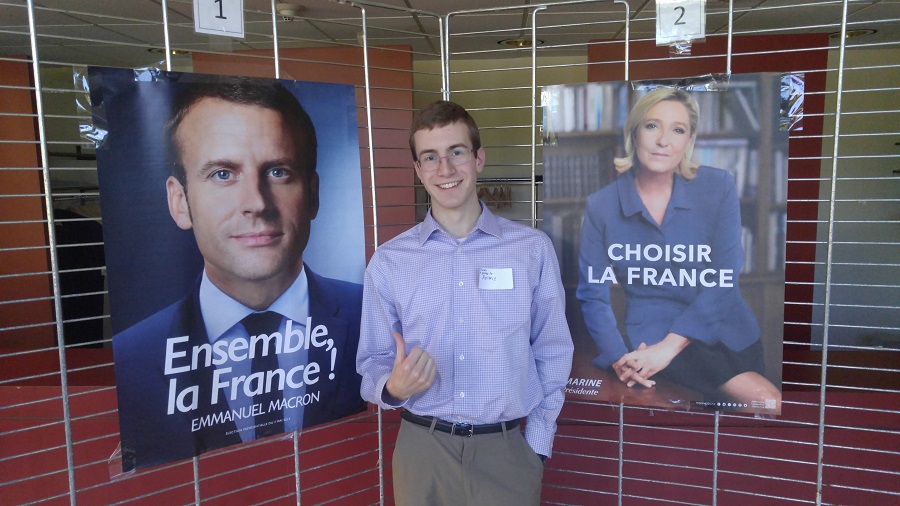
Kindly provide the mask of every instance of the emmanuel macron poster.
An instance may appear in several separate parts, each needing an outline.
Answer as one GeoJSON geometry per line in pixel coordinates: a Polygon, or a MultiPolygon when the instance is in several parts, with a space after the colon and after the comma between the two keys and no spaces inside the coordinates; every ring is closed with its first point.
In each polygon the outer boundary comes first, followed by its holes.
{"type": "Polygon", "coordinates": [[[609,402],[669,409],[704,409],[780,415],[788,142],[789,119],[779,114],[779,98],[786,87],[779,74],[732,75],[728,83],[711,81],[680,88],[671,83],[595,83],[544,87],[544,175],[543,228],[555,243],[567,296],[567,317],[576,347],[572,374],[566,390],[568,399],[609,402]]]}
{"type": "Polygon", "coordinates": [[[97,152],[108,276],[113,343],[124,472],[197,456],[203,452],[323,423],[365,410],[354,365],[358,336],[365,257],[360,165],[353,86],[280,80],[90,67],[89,78],[95,131],[100,133],[97,152]]]}

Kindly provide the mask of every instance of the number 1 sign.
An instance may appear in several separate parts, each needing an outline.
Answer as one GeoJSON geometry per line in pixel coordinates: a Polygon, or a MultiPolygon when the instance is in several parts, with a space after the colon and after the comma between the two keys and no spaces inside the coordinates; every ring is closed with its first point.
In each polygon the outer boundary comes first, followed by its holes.
{"type": "Polygon", "coordinates": [[[705,0],[657,0],[657,32],[656,39],[657,45],[665,45],[677,42],[684,42],[705,38],[705,0]]]}
{"type": "Polygon", "coordinates": [[[194,11],[195,31],[200,33],[229,36],[239,38],[244,38],[243,8],[243,0],[193,0],[194,11]]]}

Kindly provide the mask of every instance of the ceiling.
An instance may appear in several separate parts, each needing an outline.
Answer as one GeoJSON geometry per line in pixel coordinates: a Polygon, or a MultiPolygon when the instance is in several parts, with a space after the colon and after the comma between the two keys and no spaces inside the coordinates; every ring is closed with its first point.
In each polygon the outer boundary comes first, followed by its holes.
{"type": "MultiPolygon", "coordinates": [[[[161,0],[34,0],[37,42],[40,60],[48,64],[87,64],[126,67],[146,66],[162,59],[162,55],[147,50],[165,46],[161,0]]],[[[522,51],[498,44],[501,39],[531,38],[531,16],[526,5],[539,3],[527,0],[382,0],[365,5],[369,45],[411,45],[415,58],[437,58],[440,48],[438,16],[453,12],[449,22],[451,35],[450,50],[454,58],[501,57],[522,51]]],[[[538,14],[538,39],[543,41],[541,54],[584,54],[588,40],[624,38],[625,4],[606,1],[557,4],[538,14]]],[[[839,32],[843,9],[842,1],[734,0],[734,34],[839,32]]],[[[310,47],[328,45],[360,45],[362,11],[349,3],[331,0],[289,0],[299,8],[291,20],[278,16],[277,26],[279,47],[310,47]]],[[[273,46],[271,0],[244,0],[245,39],[194,33],[191,0],[167,0],[170,47],[190,51],[228,52],[249,49],[269,49],[273,46]]],[[[849,1],[848,28],[872,28],[878,33],[850,40],[853,44],[896,44],[900,39],[900,1],[895,0],[849,1]]],[[[26,0],[0,0],[0,55],[31,54],[30,35],[26,0]]],[[[655,34],[656,2],[652,0],[629,0],[631,39],[653,38],[655,34]]],[[[706,35],[727,34],[728,1],[707,0],[706,35]]]]}

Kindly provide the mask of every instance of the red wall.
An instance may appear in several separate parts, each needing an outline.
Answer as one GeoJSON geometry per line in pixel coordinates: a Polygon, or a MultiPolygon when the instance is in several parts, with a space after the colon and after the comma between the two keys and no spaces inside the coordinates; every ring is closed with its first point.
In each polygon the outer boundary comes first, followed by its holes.
{"type": "Polygon", "coordinates": [[[31,64],[24,60],[20,62],[0,60],[0,86],[5,87],[0,94],[0,140],[17,142],[3,142],[0,160],[0,277],[0,329],[32,325],[36,326],[0,331],[0,354],[3,348],[42,348],[55,345],[54,318],[47,246],[46,225],[40,222],[46,219],[42,196],[43,190],[34,102],[31,64]],[[34,248],[9,251],[8,248],[34,248]],[[25,299],[33,299],[26,302],[11,302],[25,299]]]}
{"type": "MultiPolygon", "coordinates": [[[[818,394],[797,392],[785,395],[793,401],[780,421],[738,417],[721,417],[717,466],[720,504],[762,505],[787,500],[810,503],[815,497],[818,426],[818,394]]],[[[713,462],[713,418],[707,414],[628,409],[624,418],[624,464],[626,504],[684,501],[699,504],[710,504],[713,462]]],[[[118,438],[114,390],[74,386],[70,395],[78,503],[105,504],[142,497],[141,504],[186,504],[194,501],[192,461],[184,461],[148,470],[129,477],[116,477],[115,466],[108,462],[118,438]]],[[[5,505],[52,499],[41,504],[69,504],[61,404],[58,387],[0,387],[0,406],[21,405],[0,417],[0,477],[0,495],[5,505]]],[[[823,504],[883,504],[886,497],[856,488],[900,491],[900,484],[891,478],[900,472],[900,460],[888,457],[898,451],[896,438],[886,438],[881,430],[900,427],[900,414],[893,412],[865,422],[866,430],[859,430],[860,418],[853,408],[875,409],[896,403],[893,394],[829,393],[827,419],[823,504]]],[[[619,413],[615,405],[569,405],[565,406],[552,457],[545,470],[543,500],[557,504],[613,504],[618,485],[619,413]]],[[[335,504],[361,505],[378,503],[376,420],[374,415],[364,414],[340,423],[304,431],[300,439],[302,503],[319,504],[340,498],[335,504]]],[[[277,504],[295,504],[292,441],[271,438],[259,444],[252,443],[203,455],[199,467],[203,504],[249,504],[272,500],[277,504]]],[[[386,494],[391,505],[390,456],[398,424],[396,413],[388,413],[384,425],[386,452],[386,494]]]]}

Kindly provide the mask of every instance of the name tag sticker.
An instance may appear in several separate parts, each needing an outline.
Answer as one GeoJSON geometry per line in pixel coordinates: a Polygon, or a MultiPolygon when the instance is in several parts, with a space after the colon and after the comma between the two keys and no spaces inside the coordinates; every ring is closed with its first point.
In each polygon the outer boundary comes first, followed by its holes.
{"type": "Polygon", "coordinates": [[[478,289],[493,290],[506,290],[513,289],[513,274],[511,268],[480,268],[478,289]]]}

